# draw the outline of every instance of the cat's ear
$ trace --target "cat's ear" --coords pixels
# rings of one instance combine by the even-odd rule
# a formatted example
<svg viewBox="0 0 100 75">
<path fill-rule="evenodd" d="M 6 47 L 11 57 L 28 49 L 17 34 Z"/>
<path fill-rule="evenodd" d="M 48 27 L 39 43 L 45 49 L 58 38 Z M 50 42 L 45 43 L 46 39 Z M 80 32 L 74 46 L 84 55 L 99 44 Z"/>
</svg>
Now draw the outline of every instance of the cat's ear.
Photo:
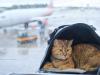
<svg viewBox="0 0 100 75">
<path fill-rule="evenodd" d="M 53 40 L 56 41 L 57 41 L 57 39 Z"/>
<path fill-rule="evenodd" d="M 67 40 L 68 47 L 72 47 L 71 46 L 73 42 L 73 40 Z"/>
<path fill-rule="evenodd" d="M 55 39 L 53 45 L 56 45 L 58 41 L 59 40 Z"/>
</svg>

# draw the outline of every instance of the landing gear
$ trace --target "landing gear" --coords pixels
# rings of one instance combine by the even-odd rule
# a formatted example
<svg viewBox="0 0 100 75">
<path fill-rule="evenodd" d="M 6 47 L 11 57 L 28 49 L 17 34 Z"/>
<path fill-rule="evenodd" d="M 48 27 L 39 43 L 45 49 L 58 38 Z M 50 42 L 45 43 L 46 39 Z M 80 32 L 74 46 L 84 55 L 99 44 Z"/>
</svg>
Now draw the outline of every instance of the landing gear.
<svg viewBox="0 0 100 75">
<path fill-rule="evenodd" d="M 25 29 L 28 29 L 29 26 L 28 23 L 25 23 L 24 26 Z"/>
</svg>

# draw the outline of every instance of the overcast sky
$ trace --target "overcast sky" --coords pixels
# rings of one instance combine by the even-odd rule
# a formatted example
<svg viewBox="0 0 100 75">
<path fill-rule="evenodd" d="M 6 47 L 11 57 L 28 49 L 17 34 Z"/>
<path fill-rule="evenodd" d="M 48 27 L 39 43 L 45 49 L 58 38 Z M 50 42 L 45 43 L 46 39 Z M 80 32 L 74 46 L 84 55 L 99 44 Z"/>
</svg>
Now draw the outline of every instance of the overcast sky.
<svg viewBox="0 0 100 75">
<path fill-rule="evenodd" d="M 22 4 L 29 3 L 27 4 L 41 3 L 46 3 L 52 1 L 53 1 L 53 5 L 58 7 L 61 6 L 85 6 L 89 4 L 91 6 L 100 6 L 100 0 L 0 0 L 0 6 L 10 6 L 12 4 Z"/>
</svg>

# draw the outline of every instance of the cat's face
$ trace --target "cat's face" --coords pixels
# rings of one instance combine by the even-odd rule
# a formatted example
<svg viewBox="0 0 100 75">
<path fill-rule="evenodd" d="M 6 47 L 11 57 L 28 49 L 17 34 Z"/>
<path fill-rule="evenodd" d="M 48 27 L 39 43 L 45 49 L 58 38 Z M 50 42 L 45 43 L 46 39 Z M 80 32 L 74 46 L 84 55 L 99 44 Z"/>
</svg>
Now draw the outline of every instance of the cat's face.
<svg viewBox="0 0 100 75">
<path fill-rule="evenodd" d="M 64 60 L 70 57 L 72 53 L 72 47 L 71 49 L 72 41 L 73 40 L 55 40 L 54 43 L 52 51 L 53 58 L 54 57 L 58 59 Z"/>
</svg>

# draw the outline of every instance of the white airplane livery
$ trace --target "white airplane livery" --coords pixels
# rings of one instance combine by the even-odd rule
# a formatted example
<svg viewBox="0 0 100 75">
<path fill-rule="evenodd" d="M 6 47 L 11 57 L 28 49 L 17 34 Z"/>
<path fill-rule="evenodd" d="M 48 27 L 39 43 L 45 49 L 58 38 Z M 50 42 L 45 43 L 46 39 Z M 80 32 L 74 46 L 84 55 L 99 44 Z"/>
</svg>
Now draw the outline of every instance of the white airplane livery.
<svg viewBox="0 0 100 75">
<path fill-rule="evenodd" d="M 38 4 L 40 3 L 30 4 L 21 4 L 15 5 L 15 4 L 11 6 L 7 7 L 8 6 L 4 7 L 5 6 L 1 7 L 0 8 L 0 25 L 1 29 L 3 27 L 9 26 L 12 26 L 20 24 L 24 24 L 34 20 L 41 17 L 45 17 L 51 15 L 53 11 L 52 2 L 48 2 L 50 3 L 45 3 L 41 4 L 43 3 Z"/>
</svg>

